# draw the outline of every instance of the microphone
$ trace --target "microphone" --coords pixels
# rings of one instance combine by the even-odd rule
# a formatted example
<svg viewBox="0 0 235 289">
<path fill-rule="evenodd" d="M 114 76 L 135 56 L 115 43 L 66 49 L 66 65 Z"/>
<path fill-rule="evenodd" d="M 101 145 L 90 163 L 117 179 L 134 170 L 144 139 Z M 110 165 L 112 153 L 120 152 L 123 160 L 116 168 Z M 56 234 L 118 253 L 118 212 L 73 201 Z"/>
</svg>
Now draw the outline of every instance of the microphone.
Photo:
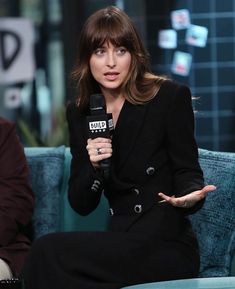
<svg viewBox="0 0 235 289">
<path fill-rule="evenodd" d="M 90 97 L 90 114 L 91 115 L 87 116 L 87 120 L 88 136 L 93 139 L 98 137 L 111 138 L 112 135 L 114 130 L 112 115 L 111 113 L 106 113 L 106 105 L 104 96 L 101 94 L 92 94 Z M 109 171 L 111 163 L 110 157 L 106 159 L 100 161 L 100 166 L 104 173 L 104 177 L 107 178 L 109 175 Z"/>
</svg>

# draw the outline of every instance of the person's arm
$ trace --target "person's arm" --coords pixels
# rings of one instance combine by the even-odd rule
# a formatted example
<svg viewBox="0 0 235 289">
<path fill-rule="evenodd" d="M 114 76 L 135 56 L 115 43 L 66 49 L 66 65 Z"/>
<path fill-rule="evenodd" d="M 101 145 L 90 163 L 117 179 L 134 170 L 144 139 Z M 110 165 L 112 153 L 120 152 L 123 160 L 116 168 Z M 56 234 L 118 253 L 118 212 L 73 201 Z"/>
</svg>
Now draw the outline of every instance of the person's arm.
<svg viewBox="0 0 235 289">
<path fill-rule="evenodd" d="M 66 112 L 69 130 L 70 148 L 72 156 L 71 167 L 69 182 L 68 197 L 71 207 L 81 215 L 86 215 L 93 211 L 98 205 L 100 201 L 101 194 L 103 190 L 103 180 L 102 175 L 99 170 L 94 168 L 91 163 L 86 149 L 87 141 L 86 129 L 85 120 L 85 115 L 81 115 L 78 111 L 75 105 L 71 103 L 67 108 Z"/>
<path fill-rule="evenodd" d="M 187 86 L 178 86 L 175 93 L 172 96 L 172 101 L 168 116 L 167 131 L 167 150 L 171 161 L 171 165 L 174 177 L 174 196 L 170 197 L 160 193 L 161 197 L 173 205 L 179 207 L 188 208 L 187 213 L 191 213 L 201 208 L 205 197 L 208 192 L 214 189 L 214 186 L 210 186 L 204 187 L 203 173 L 198 161 L 198 149 L 194 135 L 194 115 L 192 107 L 191 93 Z"/>
<path fill-rule="evenodd" d="M 168 116 L 167 131 L 167 150 L 170 157 L 172 167 L 174 176 L 174 181 L 175 195 L 179 197 L 196 190 L 201 189 L 204 185 L 203 173 L 198 162 L 198 149 L 194 135 L 194 115 L 192 107 L 191 93 L 187 86 L 178 86 L 175 93 L 172 97 L 171 105 Z"/>
<path fill-rule="evenodd" d="M 23 227 L 28 225 L 32 216 L 34 205 L 34 196 L 29 181 L 28 172 L 28 168 L 23 148 L 16 133 L 14 125 L 8 122 L 1 122 L 0 125 L 0 246 L 4 246 L 11 242 L 21 229 Z"/>
</svg>

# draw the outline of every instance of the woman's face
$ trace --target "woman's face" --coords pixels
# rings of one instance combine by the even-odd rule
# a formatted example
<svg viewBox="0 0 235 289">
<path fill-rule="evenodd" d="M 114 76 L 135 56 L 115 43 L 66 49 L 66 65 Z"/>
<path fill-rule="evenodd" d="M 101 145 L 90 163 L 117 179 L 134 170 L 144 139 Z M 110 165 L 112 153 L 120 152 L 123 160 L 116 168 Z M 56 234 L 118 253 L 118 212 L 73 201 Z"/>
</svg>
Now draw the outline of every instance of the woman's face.
<svg viewBox="0 0 235 289">
<path fill-rule="evenodd" d="M 123 82 L 126 78 L 130 68 L 131 62 L 131 55 L 129 51 L 124 47 L 118 47 L 114 46 L 109 42 L 105 42 L 103 46 L 95 50 L 91 56 L 90 61 L 90 69 L 92 74 L 94 78 L 100 85 L 102 90 L 117 90 L 121 86 Z"/>
</svg>

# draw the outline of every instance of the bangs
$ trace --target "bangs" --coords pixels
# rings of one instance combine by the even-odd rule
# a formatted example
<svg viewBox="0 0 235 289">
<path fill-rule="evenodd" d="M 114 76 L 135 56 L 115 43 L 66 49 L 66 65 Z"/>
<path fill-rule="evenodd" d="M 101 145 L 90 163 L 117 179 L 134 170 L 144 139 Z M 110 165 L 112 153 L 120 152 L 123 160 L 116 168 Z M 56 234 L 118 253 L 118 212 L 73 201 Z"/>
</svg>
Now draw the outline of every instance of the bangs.
<svg viewBox="0 0 235 289">
<path fill-rule="evenodd" d="M 97 26 L 94 25 L 94 27 L 98 27 L 92 34 L 90 39 L 91 41 L 90 45 L 90 49 L 93 51 L 100 47 L 102 47 L 105 42 L 109 42 L 116 47 L 123 46 L 128 50 L 131 52 L 134 50 L 133 44 L 133 40 L 131 36 L 131 34 L 128 30 L 127 27 L 124 27 L 124 24 L 119 22 L 120 21 L 114 21 L 118 19 L 109 18 L 105 18 L 100 20 Z"/>
</svg>

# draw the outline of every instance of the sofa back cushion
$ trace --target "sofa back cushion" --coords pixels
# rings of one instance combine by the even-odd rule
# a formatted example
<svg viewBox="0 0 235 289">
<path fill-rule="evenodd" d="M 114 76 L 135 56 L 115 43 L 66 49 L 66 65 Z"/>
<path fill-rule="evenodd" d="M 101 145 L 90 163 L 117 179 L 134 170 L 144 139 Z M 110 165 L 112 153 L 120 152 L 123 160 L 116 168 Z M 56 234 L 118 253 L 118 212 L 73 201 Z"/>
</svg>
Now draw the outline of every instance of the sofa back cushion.
<svg viewBox="0 0 235 289">
<path fill-rule="evenodd" d="M 32 238 L 34 239 L 51 232 L 59 231 L 61 222 L 61 188 L 63 179 L 64 167 L 64 155 L 65 147 L 62 146 L 57 148 L 45 148 L 41 147 L 33 148 L 25 148 L 25 152 L 29 167 L 30 175 L 30 180 L 36 199 L 36 201 L 33 219 L 33 234 Z"/>
<path fill-rule="evenodd" d="M 217 186 L 217 190 L 209 193 L 204 204 L 203 208 L 196 213 L 190 216 L 192 224 L 198 238 L 200 250 L 201 260 L 200 277 L 228 276 L 230 272 L 231 259 L 235 252 L 235 153 L 214 152 L 201 149 L 199 151 L 199 158 L 201 166 L 204 172 L 205 182 Z"/>
</svg>

